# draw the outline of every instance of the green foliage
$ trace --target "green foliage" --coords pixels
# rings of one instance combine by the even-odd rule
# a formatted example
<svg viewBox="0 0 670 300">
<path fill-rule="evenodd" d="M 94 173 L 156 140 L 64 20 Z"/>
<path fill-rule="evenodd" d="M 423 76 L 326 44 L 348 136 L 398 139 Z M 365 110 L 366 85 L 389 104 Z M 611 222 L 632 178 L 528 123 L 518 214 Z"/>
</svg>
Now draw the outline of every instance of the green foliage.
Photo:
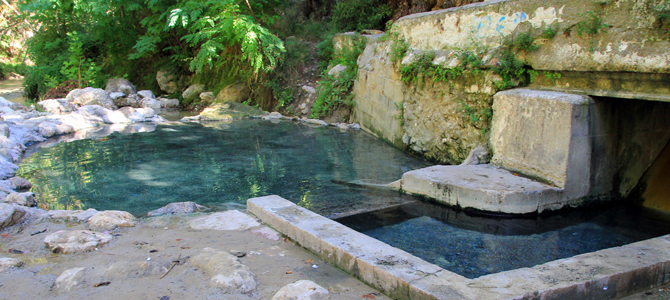
<svg viewBox="0 0 670 300">
<path fill-rule="evenodd" d="M 390 58 L 393 63 L 397 65 L 404 57 L 409 49 L 409 45 L 402 39 L 396 37 L 392 37 L 392 41 L 390 53 Z"/>
<path fill-rule="evenodd" d="M 492 107 L 486 106 L 482 108 L 477 108 L 472 106 L 466 102 L 462 100 L 457 100 L 461 106 L 458 109 L 464 121 L 469 123 L 478 128 L 478 124 L 488 124 L 491 119 L 493 115 Z"/>
<path fill-rule="evenodd" d="M 562 76 L 562 74 L 558 72 L 553 72 L 545 71 L 544 74 L 545 77 L 550 80 L 554 81 L 561 78 Z"/>
<path fill-rule="evenodd" d="M 403 127 L 404 125 L 404 106 L 403 102 L 399 102 L 401 103 L 394 103 L 395 106 L 398 112 L 394 117 L 394 119 L 398 120 L 398 123 L 400 127 Z"/>
<path fill-rule="evenodd" d="M 603 22 L 601 15 L 603 15 L 601 11 L 596 12 L 590 11 L 586 11 L 588 12 L 578 14 L 583 17 L 586 19 L 574 25 L 576 31 L 579 36 L 583 36 L 586 35 L 590 40 L 590 46 L 589 48 L 592 53 L 594 50 L 594 36 L 601 32 L 606 32 L 606 30 L 610 25 Z"/>
<path fill-rule="evenodd" d="M 332 26 L 338 31 L 361 31 L 367 29 L 384 29 L 385 23 L 391 15 L 391 10 L 382 0 L 339 0 L 336 4 L 333 10 L 332 17 Z"/>
<path fill-rule="evenodd" d="M 318 65 L 319 70 L 324 71 L 327 69 L 332 59 L 333 59 L 334 51 L 333 35 L 327 35 L 324 40 L 317 45 L 317 56 L 319 60 Z"/>
<path fill-rule="evenodd" d="M 653 14 L 659 24 L 659 27 L 665 30 L 668 35 L 670 35 L 670 0 L 662 0 L 658 5 L 654 7 Z"/>
<path fill-rule="evenodd" d="M 531 32 L 525 32 L 516 35 L 512 43 L 513 48 L 518 51 L 529 52 L 534 52 L 540 47 L 534 43 L 535 38 Z"/>
<path fill-rule="evenodd" d="M 79 88 L 83 87 L 82 85 L 94 87 L 102 87 L 104 83 L 104 78 L 101 78 L 101 70 L 91 59 L 84 57 L 83 48 L 83 44 L 80 40 L 77 31 L 67 33 L 69 40 L 68 54 L 70 54 L 67 61 L 66 60 L 60 70 L 61 75 L 63 76 L 60 81 L 71 80 L 77 80 Z M 55 87 L 53 80 L 49 87 Z"/>
<path fill-rule="evenodd" d="M 549 25 L 545 28 L 540 36 L 542 38 L 549 39 L 549 40 L 554 38 L 558 33 L 560 29 L 560 25 L 558 23 L 554 23 L 550 25 Z"/>
<path fill-rule="evenodd" d="M 498 60 L 497 66 L 494 67 L 494 72 L 502 77 L 502 80 L 495 82 L 496 86 L 500 91 L 518 86 L 525 86 L 532 82 L 537 73 L 537 72 L 531 69 L 522 61 L 516 58 L 513 52 L 506 50 L 500 56 Z"/>
<path fill-rule="evenodd" d="M 325 71 L 319 84 L 317 98 L 312 110 L 311 118 L 318 118 L 326 116 L 330 114 L 332 110 L 340 106 L 351 107 L 354 105 L 353 98 L 351 91 L 353 84 L 357 77 L 358 71 L 357 59 L 366 47 L 366 40 L 358 34 L 352 38 L 352 44 L 348 47 L 344 47 L 337 53 L 332 54 L 329 66 L 343 65 L 347 68 L 336 77 L 326 74 Z"/>
</svg>

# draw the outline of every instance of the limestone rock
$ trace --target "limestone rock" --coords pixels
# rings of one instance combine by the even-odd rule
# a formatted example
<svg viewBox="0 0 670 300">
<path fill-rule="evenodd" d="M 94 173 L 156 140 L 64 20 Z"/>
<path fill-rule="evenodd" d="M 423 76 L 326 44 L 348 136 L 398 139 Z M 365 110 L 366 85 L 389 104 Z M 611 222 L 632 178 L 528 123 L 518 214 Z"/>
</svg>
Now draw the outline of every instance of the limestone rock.
<svg viewBox="0 0 670 300">
<path fill-rule="evenodd" d="M 11 203 L 23 206 L 31 207 L 37 205 L 37 202 L 35 198 L 35 194 L 31 192 L 26 192 L 24 193 L 11 193 L 6 197 L 5 202 L 7 203 Z"/>
<path fill-rule="evenodd" d="M 123 211 L 117 211 L 111 210 L 109 211 L 102 211 L 97 213 L 90 218 L 88 222 L 91 230 L 99 231 L 106 230 L 110 230 L 114 229 L 118 227 L 135 227 L 135 217 L 131 214 L 127 212 Z"/>
<path fill-rule="evenodd" d="M 29 190 L 32 188 L 32 184 L 27 180 L 21 177 L 16 176 L 16 177 L 9 178 L 9 180 L 14 186 L 16 190 Z"/>
<path fill-rule="evenodd" d="M 19 206 L 6 203 L 0 203 L 0 229 L 13 225 L 19 222 L 27 212 Z"/>
<path fill-rule="evenodd" d="M 144 99 L 148 98 L 153 99 L 155 99 L 156 98 L 152 91 L 148 90 L 137 91 L 137 95 Z"/>
<path fill-rule="evenodd" d="M 226 230 L 244 230 L 261 225 L 256 220 L 248 215 L 236 210 L 231 210 L 223 212 L 216 213 L 194 219 L 189 224 L 194 229 L 203 229 Z"/>
<path fill-rule="evenodd" d="M 161 102 L 155 99 L 151 98 L 145 98 L 141 100 L 140 105 L 143 108 L 149 108 L 156 109 L 160 109 L 162 106 Z"/>
<path fill-rule="evenodd" d="M 195 98 L 199 96 L 199 94 L 205 91 L 205 85 L 201 84 L 194 84 L 190 86 L 182 93 L 182 95 L 183 99 L 188 100 L 194 99 Z"/>
<path fill-rule="evenodd" d="M 490 158 L 490 153 L 488 149 L 488 146 L 484 145 L 480 145 L 473 149 L 471 151 L 464 161 L 460 164 L 463 165 L 468 165 L 485 164 L 489 162 Z"/>
<path fill-rule="evenodd" d="M 328 71 L 328 75 L 332 76 L 335 78 L 339 78 L 341 74 L 345 71 L 346 71 L 347 67 L 343 65 L 339 64 L 335 66 Z"/>
<path fill-rule="evenodd" d="M 257 285 L 252 272 L 249 267 L 243 264 L 234 256 L 226 252 L 210 248 L 205 248 L 202 253 L 194 257 L 191 262 L 195 266 L 203 270 L 211 277 L 210 284 L 224 290 L 224 292 L 236 292 L 246 293 L 254 291 Z"/>
<path fill-rule="evenodd" d="M 223 103 L 221 102 L 226 102 L 230 101 L 235 102 L 242 102 L 248 98 L 250 94 L 250 91 L 245 83 L 236 83 L 226 87 L 219 92 L 216 97 L 216 102 Z"/>
<path fill-rule="evenodd" d="M 104 277 L 110 279 L 123 279 L 132 278 L 155 277 L 159 277 L 166 273 L 173 263 L 168 260 L 156 261 L 152 260 L 148 261 L 133 262 L 123 261 L 117 262 L 108 267 L 105 273 Z"/>
<path fill-rule="evenodd" d="M 151 211 L 146 214 L 150 217 L 170 214 L 185 214 L 192 213 L 206 209 L 207 208 L 203 206 L 190 201 L 186 202 L 181 202 L 171 203 L 163 207 L 156 210 Z"/>
<path fill-rule="evenodd" d="M 116 105 L 116 100 L 119 98 L 126 97 L 126 94 L 119 92 L 112 92 L 114 93 L 110 93 L 109 95 L 115 103 Z"/>
<path fill-rule="evenodd" d="M 44 100 L 37 103 L 37 107 L 42 110 L 54 114 L 63 114 L 72 112 L 77 110 L 77 107 L 69 102 L 65 99 L 51 99 L 47 100 Z"/>
<path fill-rule="evenodd" d="M 105 90 L 109 93 L 122 93 L 126 95 L 129 95 L 137 93 L 136 87 L 129 81 L 125 79 L 121 78 L 113 78 L 108 80 Z"/>
<path fill-rule="evenodd" d="M 20 267 L 26 264 L 22 261 L 18 259 L 12 258 L 6 258 L 2 257 L 4 258 L 0 258 L 0 272 L 2 272 L 14 267 Z"/>
<path fill-rule="evenodd" d="M 217 103 L 204 109 L 198 116 L 194 117 L 184 118 L 184 121 L 198 120 L 209 121 L 238 119 L 265 114 L 265 112 L 259 109 L 239 103 L 233 102 L 227 102 L 225 103 Z"/>
<path fill-rule="evenodd" d="M 71 91 L 67 94 L 66 99 L 69 102 L 80 106 L 89 105 L 99 105 L 104 107 L 108 109 L 115 109 L 114 104 L 108 93 L 104 90 L 96 88 L 87 87 L 83 89 L 76 89 Z"/>
<path fill-rule="evenodd" d="M 0 97 L 0 107 L 7 107 L 13 110 L 19 110 L 24 108 L 26 107 L 18 103 L 12 102 L 8 100 L 3 97 Z"/>
<path fill-rule="evenodd" d="M 67 292 L 80 287 L 84 284 L 85 279 L 84 276 L 86 268 L 80 267 L 82 268 L 75 268 L 66 270 L 62 272 L 60 276 L 56 279 L 54 287 L 58 293 L 62 293 Z"/>
<path fill-rule="evenodd" d="M 178 99 L 173 99 L 161 98 L 156 99 L 160 102 L 162 107 L 165 108 L 178 108 L 180 104 Z"/>
<path fill-rule="evenodd" d="M 98 211 L 94 209 L 89 209 L 85 211 L 83 210 L 55 210 L 47 211 L 47 216 L 53 219 L 62 219 L 66 221 L 73 221 L 82 222 L 87 221 L 94 215 L 98 213 Z"/>
<path fill-rule="evenodd" d="M 277 112 L 273 112 L 269 114 L 262 117 L 263 120 L 271 120 L 280 119 L 284 116 L 281 113 Z"/>
<path fill-rule="evenodd" d="M 66 254 L 90 251 L 98 247 L 108 243 L 113 239 L 112 235 L 104 233 L 81 230 L 75 230 L 69 231 L 61 231 L 48 235 L 44 240 L 45 245 L 53 252 Z"/>
<path fill-rule="evenodd" d="M 115 105 L 119 107 L 123 107 L 128 106 L 132 107 L 137 108 L 141 107 L 141 101 L 140 97 L 136 94 L 132 94 L 125 97 L 116 98 L 114 101 Z"/>
<path fill-rule="evenodd" d="M 326 289 L 312 281 L 308 280 L 300 280 L 293 283 L 287 285 L 281 288 L 272 298 L 272 300 L 308 300 L 327 299 L 329 293 Z"/>
<path fill-rule="evenodd" d="M 306 85 L 304 85 L 300 88 L 306 92 L 311 95 L 317 94 L 316 93 L 316 89 L 314 87 Z"/>
<path fill-rule="evenodd" d="M 215 100 L 215 96 L 213 92 L 209 91 L 205 92 L 200 93 L 199 98 L 200 96 L 201 101 L 208 103 L 210 103 L 214 101 Z"/>
<path fill-rule="evenodd" d="M 251 230 L 251 232 L 255 234 L 263 237 L 267 239 L 275 241 L 279 241 L 280 240 L 280 236 L 278 232 L 268 227 L 261 227 L 263 228 L 255 229 Z"/>
<path fill-rule="evenodd" d="M 178 81 L 178 77 L 174 74 L 168 71 L 164 70 L 159 70 L 156 75 L 156 80 L 161 90 L 162 90 L 170 94 L 177 92 L 180 88 L 180 85 Z"/>
<path fill-rule="evenodd" d="M 8 138 L 10 134 L 9 127 L 7 124 L 0 124 L 0 136 L 3 136 Z"/>
</svg>

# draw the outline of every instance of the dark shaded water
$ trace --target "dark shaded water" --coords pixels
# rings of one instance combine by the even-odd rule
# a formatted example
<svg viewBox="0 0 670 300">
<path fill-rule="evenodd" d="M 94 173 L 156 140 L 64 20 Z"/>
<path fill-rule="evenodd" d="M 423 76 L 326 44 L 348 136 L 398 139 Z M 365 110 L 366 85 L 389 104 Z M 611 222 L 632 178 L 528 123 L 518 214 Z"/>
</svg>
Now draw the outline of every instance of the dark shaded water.
<svg viewBox="0 0 670 300">
<path fill-rule="evenodd" d="M 633 205 L 613 204 L 603 208 L 583 209 L 554 215 L 517 218 L 482 216 L 455 210 L 432 204 L 419 202 L 388 209 L 341 218 L 336 220 L 351 228 L 408 252 L 443 268 L 472 279 L 488 274 L 537 265 L 558 259 L 571 257 L 580 254 L 623 245 L 670 233 L 670 215 Z"/>
<path fill-rule="evenodd" d="M 427 166 L 426 162 L 413 158 L 361 131 L 341 131 L 332 127 L 316 127 L 290 122 L 273 123 L 259 120 L 243 120 L 230 123 L 209 124 L 205 127 L 198 124 L 159 126 L 153 132 L 128 135 L 114 134 L 102 139 L 77 141 L 43 149 L 24 160 L 18 173 L 32 182 L 42 207 L 50 209 L 74 209 L 123 210 L 139 215 L 173 202 L 192 201 L 218 209 L 244 206 L 248 198 L 276 194 L 314 211 L 325 215 L 348 211 L 363 210 L 375 205 L 397 204 L 407 200 L 396 193 L 382 193 L 334 183 L 332 181 L 370 180 L 382 182 L 389 182 L 399 179 L 403 172 Z"/>
</svg>

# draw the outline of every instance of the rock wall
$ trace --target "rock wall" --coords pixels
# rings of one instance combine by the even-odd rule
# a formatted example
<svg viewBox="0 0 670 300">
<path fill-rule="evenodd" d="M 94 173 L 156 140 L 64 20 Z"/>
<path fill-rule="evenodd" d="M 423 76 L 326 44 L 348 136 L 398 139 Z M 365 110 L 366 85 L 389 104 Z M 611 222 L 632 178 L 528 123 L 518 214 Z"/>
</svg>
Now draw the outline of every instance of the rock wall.
<svg viewBox="0 0 670 300">
<path fill-rule="evenodd" d="M 409 15 L 395 22 L 392 37 L 370 39 L 368 46 L 359 59 L 359 77 L 354 86 L 355 102 L 354 119 L 366 130 L 398 147 L 416 152 L 437 163 L 457 164 L 462 162 L 473 148 L 487 143 L 493 95 L 498 91 L 495 84 L 500 78 L 492 70 L 499 62 L 501 51 L 513 40 L 526 32 L 534 37 L 533 45 L 538 47 L 537 51 L 528 52 L 513 50 L 514 56 L 538 72 L 537 80 L 546 82 L 539 87 L 585 93 L 589 95 L 668 101 L 665 84 L 670 76 L 670 44 L 666 26 L 659 21 L 657 10 L 660 0 L 585 1 L 561 0 L 540 2 L 531 0 L 495 0 L 448 9 Z M 483 64 L 479 73 L 467 72 L 447 82 L 433 82 L 429 79 L 423 84 L 406 84 L 400 81 L 399 67 L 411 63 L 419 54 L 434 53 L 433 64 L 449 68 L 464 65 L 459 56 L 464 50 L 477 54 Z M 397 66 L 391 62 L 394 39 L 405 42 L 409 50 Z M 629 78 L 637 78 L 637 74 L 645 78 L 643 84 L 633 84 Z M 560 80 L 560 73 L 579 74 L 574 78 Z M 557 33 L 552 38 L 545 35 L 550 27 Z M 597 86 L 577 83 L 598 82 Z M 636 85 L 645 87 L 636 91 Z"/>
</svg>

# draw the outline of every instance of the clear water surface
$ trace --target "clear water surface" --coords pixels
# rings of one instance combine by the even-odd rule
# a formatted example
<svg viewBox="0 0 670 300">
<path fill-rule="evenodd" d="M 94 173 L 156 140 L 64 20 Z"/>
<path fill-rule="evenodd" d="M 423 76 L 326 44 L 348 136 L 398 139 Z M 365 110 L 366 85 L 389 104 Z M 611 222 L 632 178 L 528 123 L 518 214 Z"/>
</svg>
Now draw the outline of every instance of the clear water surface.
<svg viewBox="0 0 670 300">
<path fill-rule="evenodd" d="M 558 259 L 567 258 L 580 254 L 623 245 L 670 233 L 670 215 L 631 204 L 616 203 L 597 208 L 583 209 L 546 216 L 520 217 L 485 216 L 456 210 L 438 205 L 418 202 L 387 209 L 340 218 L 336 220 L 353 229 L 401 249 L 441 267 L 471 279 L 486 275 L 519 268 L 530 267 Z"/>
<path fill-rule="evenodd" d="M 311 210 L 326 215 L 335 215 L 344 211 L 368 210 L 370 206 L 396 204 L 407 200 L 397 193 L 384 193 L 336 183 L 362 179 L 378 182 L 389 182 L 399 179 L 404 172 L 430 165 L 424 161 L 412 157 L 364 132 L 352 130 L 342 131 L 333 127 L 318 127 L 286 121 L 275 123 L 259 120 L 242 120 L 227 123 L 189 124 L 158 126 L 154 132 L 125 135 L 116 133 L 105 138 L 74 141 L 42 149 L 24 160 L 17 174 L 33 183 L 41 207 L 48 209 L 73 209 L 124 210 L 138 216 L 172 202 L 191 201 L 220 210 L 242 207 L 248 198 L 276 194 Z"/>
</svg>

